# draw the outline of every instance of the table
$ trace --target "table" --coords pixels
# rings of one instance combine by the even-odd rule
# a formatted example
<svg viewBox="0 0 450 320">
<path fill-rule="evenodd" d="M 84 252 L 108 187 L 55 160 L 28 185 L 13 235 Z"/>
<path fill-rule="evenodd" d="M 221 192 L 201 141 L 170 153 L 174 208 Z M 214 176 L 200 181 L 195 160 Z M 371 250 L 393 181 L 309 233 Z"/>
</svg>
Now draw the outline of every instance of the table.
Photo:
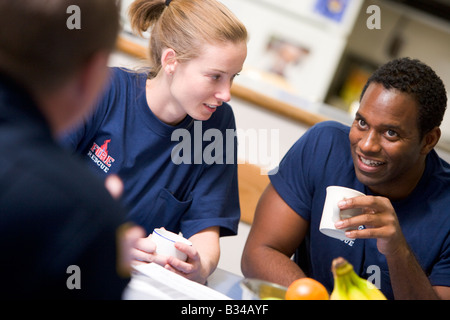
<svg viewBox="0 0 450 320">
<path fill-rule="evenodd" d="M 162 267 L 153 263 L 136 266 L 130 281 L 123 294 L 123 300 L 221 300 L 225 300 L 229 299 L 238 300 L 242 298 L 242 290 L 240 286 L 243 277 L 219 268 L 218 267 L 208 279 L 206 286 L 200 284 L 189 280 Z"/>
<path fill-rule="evenodd" d="M 207 286 L 215 290 L 224 294 L 232 299 L 239 300 L 242 296 L 242 289 L 240 283 L 244 278 L 241 276 L 219 268 L 217 268 L 210 276 L 207 281 Z"/>
</svg>

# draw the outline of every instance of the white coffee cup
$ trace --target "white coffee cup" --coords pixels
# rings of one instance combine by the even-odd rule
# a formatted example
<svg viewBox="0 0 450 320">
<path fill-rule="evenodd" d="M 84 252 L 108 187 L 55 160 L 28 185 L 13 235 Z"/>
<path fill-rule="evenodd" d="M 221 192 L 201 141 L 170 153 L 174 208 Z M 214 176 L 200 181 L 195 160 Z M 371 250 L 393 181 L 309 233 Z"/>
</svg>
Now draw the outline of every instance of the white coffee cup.
<svg viewBox="0 0 450 320">
<path fill-rule="evenodd" d="M 154 228 L 151 239 L 156 245 L 156 253 L 167 256 L 171 256 L 175 257 L 180 260 L 185 261 L 187 260 L 187 255 L 179 250 L 175 248 L 175 242 L 181 242 L 187 244 L 191 246 L 192 244 L 190 241 L 180 235 L 174 233 L 167 230 L 163 228 Z"/>
<path fill-rule="evenodd" d="M 335 222 L 358 215 L 362 213 L 362 209 L 360 208 L 340 210 L 338 206 L 339 201 L 359 196 L 364 196 L 365 194 L 349 188 L 337 186 L 329 186 L 326 190 L 326 197 L 319 229 L 325 235 L 342 240 L 349 240 L 351 239 L 345 236 L 345 232 L 351 228 L 341 229 L 337 229 L 335 226 Z"/>
</svg>

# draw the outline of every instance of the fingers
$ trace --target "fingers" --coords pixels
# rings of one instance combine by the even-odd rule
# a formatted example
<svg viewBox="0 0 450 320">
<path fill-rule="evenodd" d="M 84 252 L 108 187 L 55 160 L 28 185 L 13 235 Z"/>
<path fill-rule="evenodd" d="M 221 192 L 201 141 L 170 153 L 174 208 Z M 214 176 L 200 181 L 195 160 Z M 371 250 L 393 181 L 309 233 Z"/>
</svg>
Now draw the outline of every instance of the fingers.
<svg viewBox="0 0 450 320">
<path fill-rule="evenodd" d="M 187 256 L 187 261 L 185 262 L 178 259 L 174 257 L 168 257 L 168 264 L 183 273 L 192 273 L 196 269 L 195 265 L 197 265 L 200 259 L 199 255 L 197 251 L 194 247 L 181 242 L 176 242 L 175 245 L 176 249 L 186 254 Z"/>
<path fill-rule="evenodd" d="M 377 230 L 373 228 L 362 228 L 364 229 L 352 230 L 348 230 L 345 232 L 345 236 L 352 239 L 355 238 L 366 239 L 379 237 L 379 232 L 377 232 Z"/>
<path fill-rule="evenodd" d="M 201 269 L 200 257 L 196 249 L 192 246 L 181 242 L 177 242 L 174 244 L 177 249 L 187 255 L 187 261 L 183 261 L 171 256 L 166 256 L 156 253 L 156 244 L 151 239 L 151 235 L 145 238 L 141 238 L 136 241 L 134 248 L 132 248 L 131 253 L 134 259 L 132 264 L 136 265 L 150 263 L 156 263 L 175 273 L 192 280 L 198 278 L 198 275 Z"/>
<path fill-rule="evenodd" d="M 156 249 L 156 245 L 151 239 L 151 235 L 145 238 L 141 238 L 136 241 L 134 246 L 131 250 L 131 254 L 135 261 L 132 263 L 138 264 L 154 262 L 162 266 L 169 264 L 178 269 L 182 271 L 187 273 L 191 272 L 192 267 L 190 267 L 188 263 L 182 261 L 174 257 L 166 256 L 161 254 L 157 254 Z M 188 256 L 188 260 L 195 261 L 200 260 L 197 251 L 193 247 L 183 243 L 177 242 L 174 246 L 179 250 L 183 252 Z"/>
<path fill-rule="evenodd" d="M 105 186 L 106 188 L 110 193 L 113 198 L 118 199 L 121 197 L 124 188 L 122 180 L 116 175 L 114 174 L 110 174 L 112 175 L 108 175 L 105 181 Z"/>
<path fill-rule="evenodd" d="M 375 228 L 383 226 L 383 220 L 381 216 L 376 214 L 375 210 L 369 210 L 362 214 L 346 219 L 340 220 L 335 223 L 335 227 L 339 229 L 356 228 L 363 225 L 367 228 Z"/>
<path fill-rule="evenodd" d="M 141 238 L 137 240 L 134 247 L 132 248 L 131 253 L 134 259 L 133 264 L 137 264 L 154 262 L 158 264 L 163 266 L 167 263 L 168 257 L 161 255 L 156 254 L 156 245 L 151 239 L 151 234 L 145 238 Z"/>
<path fill-rule="evenodd" d="M 175 244 L 175 248 L 184 253 L 187 255 L 189 260 L 197 260 L 199 259 L 197 250 L 196 250 L 194 246 L 190 245 L 180 242 L 176 242 Z"/>
<path fill-rule="evenodd" d="M 141 251 L 148 253 L 154 253 L 156 249 L 156 245 L 151 239 L 151 234 L 150 236 L 143 238 L 141 238 L 136 241 L 135 248 Z"/>
<path fill-rule="evenodd" d="M 350 230 L 346 231 L 346 236 L 350 238 L 380 238 L 392 236 L 398 228 L 398 221 L 395 212 L 389 199 L 382 197 L 366 196 L 362 196 L 344 200 L 338 203 L 338 207 L 342 210 L 354 208 L 363 208 L 363 214 L 346 219 L 341 220 L 335 223 L 336 228 L 341 229 L 356 229 L 360 226 L 365 226 L 365 228 L 357 230 Z"/>
<path fill-rule="evenodd" d="M 207 281 L 201 277 L 202 266 L 199 254 L 195 247 L 179 242 L 175 243 L 175 247 L 179 250 L 183 252 L 188 256 L 187 261 L 182 261 L 174 257 L 168 257 L 167 263 L 164 267 L 167 269 L 188 279 L 199 282 Z"/>
<path fill-rule="evenodd" d="M 184 274 L 189 274 L 193 272 L 194 270 L 194 265 L 190 263 L 182 261 L 174 257 L 169 257 L 165 266 L 165 268 L 172 271 L 177 271 L 175 272 L 183 275 Z"/>
<path fill-rule="evenodd" d="M 118 262 L 118 273 L 124 276 L 129 276 L 131 269 L 131 265 L 133 261 L 132 251 L 138 239 L 145 235 L 145 231 L 140 227 L 128 224 L 125 224 L 120 227 L 117 232 L 119 257 Z"/>
<path fill-rule="evenodd" d="M 358 196 L 351 198 L 345 199 L 338 202 L 338 206 L 341 210 L 357 208 L 363 208 L 377 210 L 388 205 L 389 207 L 390 202 L 387 198 L 374 196 Z"/>
</svg>

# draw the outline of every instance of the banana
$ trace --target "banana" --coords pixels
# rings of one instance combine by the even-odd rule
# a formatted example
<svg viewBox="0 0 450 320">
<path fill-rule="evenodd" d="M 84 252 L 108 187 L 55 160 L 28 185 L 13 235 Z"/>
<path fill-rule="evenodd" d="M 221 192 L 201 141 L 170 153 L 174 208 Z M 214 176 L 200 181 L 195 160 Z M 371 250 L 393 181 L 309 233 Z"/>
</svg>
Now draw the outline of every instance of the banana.
<svg viewBox="0 0 450 320">
<path fill-rule="evenodd" d="M 364 291 L 360 290 L 359 287 L 355 286 L 350 275 L 349 276 L 348 274 L 343 276 L 346 280 L 347 288 L 347 292 L 349 300 L 369 300 L 369 296 L 365 295 Z"/>
<path fill-rule="evenodd" d="M 334 281 L 334 287 L 332 292 L 330 296 L 330 300 L 349 300 L 349 298 L 347 288 L 347 277 L 342 273 L 342 269 L 337 267 L 341 266 L 340 265 L 340 261 L 339 258 L 334 260 L 333 261 L 332 266 L 332 270 Z"/>
<path fill-rule="evenodd" d="M 348 261 L 341 257 L 340 257 L 333 260 L 332 265 L 332 270 L 335 283 L 334 288 L 330 296 L 330 300 L 387 300 L 383 293 L 370 282 L 358 276 L 355 272 L 352 265 Z"/>
<path fill-rule="evenodd" d="M 350 276 L 355 286 L 367 296 L 369 300 L 387 300 L 383 293 L 372 283 L 369 281 L 360 277 L 352 270 Z"/>
<path fill-rule="evenodd" d="M 346 285 L 344 277 L 338 276 L 334 273 L 334 287 L 332 292 L 330 295 L 330 300 L 349 300 L 348 293 L 347 295 Z"/>
</svg>

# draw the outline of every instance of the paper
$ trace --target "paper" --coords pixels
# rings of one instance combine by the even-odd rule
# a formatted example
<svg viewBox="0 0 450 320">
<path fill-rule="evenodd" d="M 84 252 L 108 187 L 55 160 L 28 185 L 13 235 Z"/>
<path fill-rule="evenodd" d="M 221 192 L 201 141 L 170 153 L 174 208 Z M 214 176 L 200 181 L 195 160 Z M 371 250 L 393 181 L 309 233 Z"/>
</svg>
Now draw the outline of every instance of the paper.
<svg viewBox="0 0 450 320">
<path fill-rule="evenodd" d="M 145 300 L 149 299 L 156 300 L 230 300 L 231 298 L 206 286 L 187 279 L 166 269 L 159 265 L 153 263 L 139 265 L 134 267 L 135 271 L 123 295 L 123 300 Z"/>
</svg>

